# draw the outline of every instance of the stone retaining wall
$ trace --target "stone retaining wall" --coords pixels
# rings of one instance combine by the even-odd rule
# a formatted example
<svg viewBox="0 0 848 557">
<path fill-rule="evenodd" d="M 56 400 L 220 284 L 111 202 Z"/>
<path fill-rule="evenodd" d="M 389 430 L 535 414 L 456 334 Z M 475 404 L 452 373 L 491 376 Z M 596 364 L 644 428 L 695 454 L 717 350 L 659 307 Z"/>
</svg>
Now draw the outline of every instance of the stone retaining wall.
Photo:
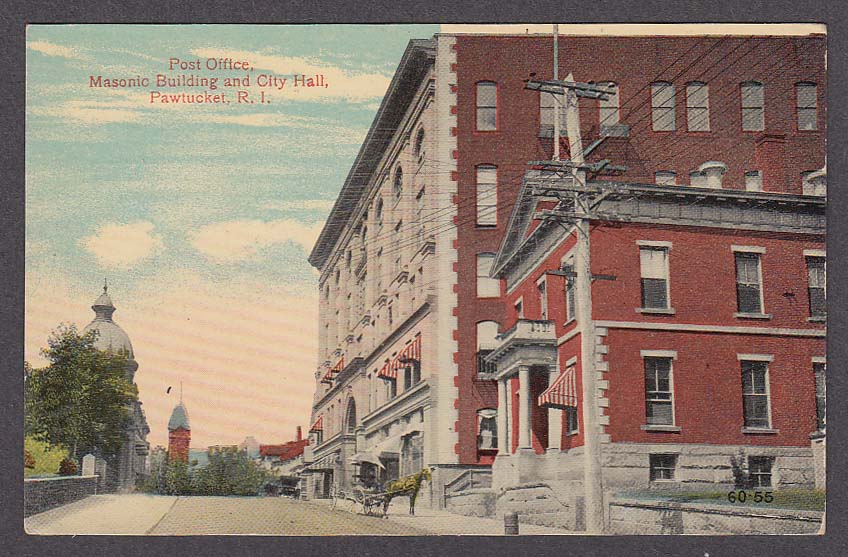
<svg viewBox="0 0 848 557">
<path fill-rule="evenodd" d="M 465 516 L 488 517 L 495 516 L 497 496 L 493 490 L 485 488 L 478 488 L 476 489 L 469 489 L 446 496 L 446 510 L 453 513 Z"/>
<path fill-rule="evenodd" d="M 29 478 L 24 480 L 24 516 L 26 517 L 96 494 L 98 475 L 88 475 L 86 476 L 67 476 L 44 478 Z"/>
<path fill-rule="evenodd" d="M 644 534 L 685 534 L 706 535 L 729 534 L 754 535 L 810 534 L 817 534 L 822 529 L 823 512 L 765 508 L 743 508 L 726 505 L 614 499 L 608 505 L 607 514 L 608 533 L 625 535 Z"/>
</svg>

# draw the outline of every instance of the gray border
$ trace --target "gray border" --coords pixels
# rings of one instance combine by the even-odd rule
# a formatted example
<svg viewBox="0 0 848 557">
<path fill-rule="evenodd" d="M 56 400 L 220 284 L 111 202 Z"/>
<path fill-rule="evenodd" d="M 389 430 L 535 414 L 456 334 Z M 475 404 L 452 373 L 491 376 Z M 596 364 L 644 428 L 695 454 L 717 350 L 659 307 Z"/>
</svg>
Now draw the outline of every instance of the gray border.
<svg viewBox="0 0 848 557">
<path fill-rule="evenodd" d="M 846 85 L 847 21 L 837 0 L 811 2 L 722 0 L 694 3 L 629 0 L 591 3 L 572 0 L 535 0 L 525 3 L 502 0 L 480 7 L 443 1 L 333 0 L 332 4 L 294 1 L 284 5 L 265 0 L 255 0 L 244 6 L 219 0 L 179 4 L 157 0 L 120 7 L 116 2 L 98 2 L 91 5 L 13 0 L 3 11 L 0 50 L 5 55 L 0 78 L 0 135 L 4 148 L 1 155 L 4 187 L 0 188 L 0 264 L 5 280 L 0 281 L 0 351 L 0 392 L 7 393 L 0 408 L 0 423 L 6 436 L 0 452 L 2 475 L 2 531 L 6 549 L 15 554 L 80 553 L 143 555 L 160 553 L 249 554 L 343 554 L 382 555 L 394 551 L 419 554 L 445 554 L 501 552 L 544 555 L 569 551 L 589 555 L 628 554 L 747 555 L 834 554 L 848 545 L 848 536 L 837 528 L 845 514 L 845 471 L 834 465 L 846 459 L 845 442 L 846 405 L 834 403 L 846 394 L 846 378 L 841 366 L 832 365 L 829 380 L 830 464 L 828 475 L 828 508 L 830 527 L 824 537 L 704 537 L 686 536 L 519 538 L 449 537 L 397 538 L 348 537 L 306 538 L 231 537 L 223 536 L 170 538 L 108 537 L 37 537 L 24 535 L 22 515 L 21 440 L 24 279 L 24 178 L 25 24 L 60 22 L 146 23 L 315 23 L 550 22 L 822 22 L 828 25 L 829 76 L 828 131 L 831 184 L 828 209 L 830 238 L 842 238 L 847 226 L 837 215 L 845 214 L 848 202 L 840 177 L 846 176 Z M 846 256 L 844 246 L 830 241 L 831 273 L 829 320 L 831 340 L 843 335 L 848 303 L 842 285 L 848 283 L 842 257 Z M 838 362 L 847 357 L 845 343 L 829 342 L 829 361 Z"/>
</svg>

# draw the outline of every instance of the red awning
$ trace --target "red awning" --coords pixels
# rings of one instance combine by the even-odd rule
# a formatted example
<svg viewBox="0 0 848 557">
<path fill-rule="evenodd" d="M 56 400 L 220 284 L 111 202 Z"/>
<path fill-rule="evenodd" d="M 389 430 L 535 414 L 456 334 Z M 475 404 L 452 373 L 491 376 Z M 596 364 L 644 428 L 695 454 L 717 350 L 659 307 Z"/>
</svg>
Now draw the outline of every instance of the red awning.
<svg viewBox="0 0 848 557">
<path fill-rule="evenodd" d="M 310 428 L 309 432 L 314 432 L 323 431 L 323 416 L 319 416 L 317 419 Z"/>
<path fill-rule="evenodd" d="M 344 356 L 342 356 L 338 362 L 331 368 L 325 373 L 321 380 L 324 383 L 331 384 L 333 380 L 335 375 L 339 374 L 344 368 Z"/>
<path fill-rule="evenodd" d="M 421 338 L 420 333 L 415 336 L 413 340 L 407 343 L 405 347 L 391 361 L 387 360 L 383 367 L 379 371 L 377 376 L 384 379 L 397 379 L 399 369 L 412 365 L 416 362 L 420 362 L 421 350 Z"/>
<path fill-rule="evenodd" d="M 553 383 L 538 397 L 538 406 L 555 408 L 576 407 L 577 405 L 575 370 L 574 366 L 569 368 L 560 373 Z"/>
</svg>

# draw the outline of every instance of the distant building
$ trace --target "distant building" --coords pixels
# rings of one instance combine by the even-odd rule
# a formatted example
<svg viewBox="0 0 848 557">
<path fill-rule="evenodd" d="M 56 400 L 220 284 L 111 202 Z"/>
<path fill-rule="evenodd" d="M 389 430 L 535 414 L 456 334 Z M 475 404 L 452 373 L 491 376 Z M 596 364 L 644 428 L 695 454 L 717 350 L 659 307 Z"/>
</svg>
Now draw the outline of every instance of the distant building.
<svg viewBox="0 0 848 557">
<path fill-rule="evenodd" d="M 278 476 L 293 476 L 297 474 L 302 467 L 305 448 L 309 445 L 308 439 L 303 439 L 301 427 L 297 426 L 296 435 L 295 440 L 280 444 L 259 446 L 259 462 L 260 466 Z"/>
<path fill-rule="evenodd" d="M 169 436 L 169 446 L 168 450 L 170 462 L 177 461 L 188 462 L 189 458 L 189 447 L 191 436 L 191 432 L 188 414 L 185 406 L 181 399 L 179 403 L 173 410 L 168 424 Z"/>
<path fill-rule="evenodd" d="M 247 436 L 238 446 L 239 450 L 245 451 L 248 457 L 254 459 L 259 457 L 259 449 L 260 445 L 258 441 L 252 436 Z"/>
<path fill-rule="evenodd" d="M 150 430 L 145 417 L 141 401 L 134 401 L 129 408 L 130 418 L 124 430 L 124 442 L 117 454 L 107 460 L 105 484 L 108 490 L 127 491 L 134 489 L 137 481 L 143 478 L 146 473 L 146 462 L 149 449 L 149 444 L 146 438 Z M 134 375 L 138 368 L 130 339 L 126 333 L 112 318 L 116 310 L 104 284 L 103 292 L 95 301 L 92 308 L 96 315 L 94 320 L 84 328 L 83 332 L 97 331 L 95 347 L 102 351 L 122 355 L 127 358 L 126 376 L 130 382 L 134 384 Z"/>
</svg>

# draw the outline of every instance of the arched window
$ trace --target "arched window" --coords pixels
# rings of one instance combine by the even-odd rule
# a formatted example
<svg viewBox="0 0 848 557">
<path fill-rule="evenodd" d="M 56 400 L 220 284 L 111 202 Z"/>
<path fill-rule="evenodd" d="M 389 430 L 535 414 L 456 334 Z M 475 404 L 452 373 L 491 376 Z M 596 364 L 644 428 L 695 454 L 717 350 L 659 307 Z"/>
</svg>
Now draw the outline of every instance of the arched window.
<svg viewBox="0 0 848 557">
<path fill-rule="evenodd" d="M 686 87 L 687 131 L 710 131 L 709 104 L 709 95 L 708 84 L 701 82 L 689 82 Z"/>
<path fill-rule="evenodd" d="M 375 218 L 378 224 L 378 225 L 382 225 L 383 221 L 383 198 L 378 199 L 375 211 Z"/>
<path fill-rule="evenodd" d="M 355 401 L 352 397 L 348 404 L 345 421 L 345 431 L 348 433 L 353 433 L 357 426 L 356 406 Z"/>
<path fill-rule="evenodd" d="M 613 126 L 619 123 L 620 117 L 619 111 L 620 103 L 617 84 L 614 82 L 602 82 L 598 84 L 607 89 L 614 91 L 614 94 L 609 94 L 606 99 L 599 99 L 599 123 L 602 128 L 606 127 Z"/>
<path fill-rule="evenodd" d="M 673 84 L 666 82 L 654 82 L 651 86 L 652 126 L 653 131 L 675 131 L 675 93 Z"/>
<path fill-rule="evenodd" d="M 478 374 L 494 374 L 497 370 L 496 365 L 486 362 L 485 357 L 495 349 L 497 344 L 497 336 L 499 329 L 499 324 L 494 321 L 482 321 L 477 324 L 476 331 L 477 353 L 477 370 Z"/>
<path fill-rule="evenodd" d="M 478 411 L 478 449 L 483 450 L 490 450 L 498 448 L 497 420 L 497 409 L 491 408 L 486 408 Z"/>
<path fill-rule="evenodd" d="M 742 119 L 742 131 L 760 131 L 764 130 L 764 89 L 762 83 L 754 81 L 749 81 L 741 84 L 740 88 Z"/>
<path fill-rule="evenodd" d="M 416 156 L 419 162 L 423 160 L 425 155 L 424 149 L 424 145 L 425 133 L 423 127 L 418 130 L 415 140 L 413 150 L 414 155 Z"/>
<path fill-rule="evenodd" d="M 498 123 L 497 110 L 498 100 L 497 83 L 490 81 L 481 81 L 477 83 L 476 94 L 476 129 L 479 131 L 492 131 L 497 130 Z"/>
<path fill-rule="evenodd" d="M 817 84 L 812 82 L 800 82 L 795 84 L 796 100 L 797 122 L 798 130 L 814 130 L 818 129 L 817 115 Z"/>
<path fill-rule="evenodd" d="M 395 196 L 400 198 L 403 188 L 403 173 L 402 169 L 399 165 L 395 172 L 393 183 L 393 191 Z"/>
</svg>

